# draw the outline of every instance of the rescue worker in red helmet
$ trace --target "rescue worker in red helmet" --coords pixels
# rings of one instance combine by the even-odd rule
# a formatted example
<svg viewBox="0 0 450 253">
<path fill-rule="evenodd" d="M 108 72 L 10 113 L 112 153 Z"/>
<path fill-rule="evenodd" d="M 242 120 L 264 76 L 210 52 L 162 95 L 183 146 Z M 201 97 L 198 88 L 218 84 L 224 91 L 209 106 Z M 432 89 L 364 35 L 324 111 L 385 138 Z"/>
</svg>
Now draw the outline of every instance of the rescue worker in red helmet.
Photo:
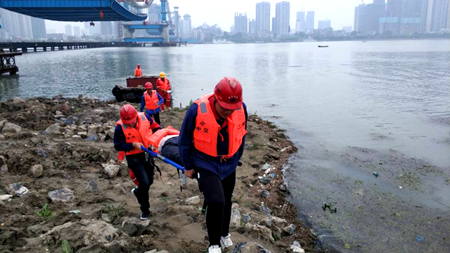
<svg viewBox="0 0 450 253">
<path fill-rule="evenodd" d="M 224 77 L 215 87 L 213 94 L 208 94 L 195 101 L 188 110 L 180 131 L 179 142 L 179 148 L 182 161 L 186 171 L 186 175 L 191 178 L 196 177 L 198 181 L 200 191 L 204 194 L 205 202 L 207 206 L 206 223 L 210 245 L 209 252 L 221 252 L 219 245 L 224 249 L 233 245 L 229 232 L 229 227 L 231 215 L 232 197 L 236 179 L 236 170 L 239 160 L 243 154 L 244 150 L 247 122 L 247 110 L 242 97 L 242 86 L 236 78 L 230 77 Z"/>
<path fill-rule="evenodd" d="M 170 108 L 171 106 L 171 86 L 170 82 L 166 77 L 165 73 L 161 71 L 159 77 L 156 82 L 156 87 L 158 91 L 159 94 L 163 97 L 165 101 L 163 105 L 161 105 L 162 111 L 164 111 L 165 107 Z"/>
<path fill-rule="evenodd" d="M 140 64 L 138 64 L 135 70 L 135 77 L 142 77 L 142 70 Z"/>
<path fill-rule="evenodd" d="M 140 218 L 143 220 L 148 220 L 150 216 L 149 189 L 154 180 L 154 162 L 153 158 L 147 158 L 144 152 L 141 148 L 143 146 L 147 148 L 149 147 L 149 140 L 152 134 L 161 128 L 159 124 L 155 123 L 151 117 L 146 117 L 145 113 L 138 113 L 134 107 L 128 103 L 122 106 L 120 113 L 120 119 L 116 124 L 114 136 L 114 146 L 117 151 L 125 151 L 125 156 L 127 160 L 128 166 L 131 169 L 140 185 L 132 190 L 140 206 L 141 213 Z"/>
<path fill-rule="evenodd" d="M 164 102 L 164 99 L 158 94 L 154 88 L 152 83 L 148 82 L 146 82 L 144 87 L 146 90 L 143 95 L 141 101 L 140 108 L 140 112 L 144 112 L 144 106 L 146 110 L 145 112 L 148 117 L 153 117 L 155 121 L 159 124 L 161 125 L 159 112 L 161 111 L 161 107 Z"/>
</svg>

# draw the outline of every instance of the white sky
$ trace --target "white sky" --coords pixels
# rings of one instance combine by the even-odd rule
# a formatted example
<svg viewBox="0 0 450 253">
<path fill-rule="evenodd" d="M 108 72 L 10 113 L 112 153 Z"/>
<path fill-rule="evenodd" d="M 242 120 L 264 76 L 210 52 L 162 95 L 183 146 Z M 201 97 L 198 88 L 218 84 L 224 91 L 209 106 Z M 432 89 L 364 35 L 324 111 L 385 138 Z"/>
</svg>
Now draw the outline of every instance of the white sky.
<svg viewBox="0 0 450 253">
<path fill-rule="evenodd" d="M 211 25 L 218 24 L 222 30 L 229 31 L 231 26 L 234 25 L 234 14 L 237 12 L 242 13 L 246 12 L 249 19 L 254 19 L 256 14 L 256 3 L 263 2 L 260 0 L 168 0 L 172 11 L 174 6 L 178 6 L 180 15 L 188 14 L 191 15 L 192 25 L 196 27 L 205 23 Z M 315 25 L 316 29 L 318 20 L 331 20 L 331 25 L 335 30 L 340 29 L 344 26 L 353 26 L 354 14 L 354 8 L 363 0 L 290 0 L 291 30 L 295 30 L 295 24 L 296 12 L 301 10 L 308 11 L 315 11 Z M 57 32 L 64 32 L 64 26 L 69 22 L 64 22 L 46 21 L 47 30 L 53 29 Z M 271 3 L 271 17 L 275 17 L 275 6 L 277 2 L 281 2 L 281 0 L 265 0 Z M 84 27 L 83 23 L 78 22 L 71 25 L 80 26 L 82 30 Z M 371 3 L 373 0 L 366 0 L 365 3 Z M 160 0 L 155 0 L 154 3 L 160 3 Z"/>
</svg>

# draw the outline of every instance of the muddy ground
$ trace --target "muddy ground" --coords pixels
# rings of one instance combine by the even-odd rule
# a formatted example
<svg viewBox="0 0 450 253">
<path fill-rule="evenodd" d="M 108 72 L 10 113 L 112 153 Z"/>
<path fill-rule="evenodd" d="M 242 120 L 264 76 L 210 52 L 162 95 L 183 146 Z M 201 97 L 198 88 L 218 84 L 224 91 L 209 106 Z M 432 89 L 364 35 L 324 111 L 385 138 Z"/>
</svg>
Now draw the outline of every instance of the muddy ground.
<svg viewBox="0 0 450 253">
<path fill-rule="evenodd" d="M 188 179 L 186 187 L 180 192 L 180 180 L 176 171 L 173 167 L 157 162 L 162 171 L 162 177 L 158 176 L 150 190 L 150 199 L 152 216 L 149 222 L 138 221 L 139 208 L 135 198 L 130 192 L 134 185 L 129 178 L 126 163 L 117 167 L 117 154 L 112 144 L 113 131 L 121 104 L 111 101 L 100 101 L 96 99 L 55 97 L 51 98 L 15 99 L 0 103 L 0 230 L 0 252 L 144 252 L 152 250 L 175 252 L 205 252 L 208 246 L 205 217 L 201 212 L 203 198 L 198 189 L 196 181 Z M 308 252 L 318 252 L 315 236 L 297 219 L 296 209 L 287 200 L 289 194 L 283 182 L 282 169 L 288 158 L 296 149 L 283 133 L 268 121 L 262 120 L 255 115 L 250 115 L 246 150 L 242 160 L 243 166 L 238 168 L 237 182 L 233 197 L 234 201 L 231 234 L 234 243 L 255 242 L 271 252 L 294 252 L 290 247 L 295 240 Z M 180 128 L 186 109 L 174 109 L 161 114 L 162 125 Z M 228 252 L 240 252 L 231 248 Z"/>
</svg>

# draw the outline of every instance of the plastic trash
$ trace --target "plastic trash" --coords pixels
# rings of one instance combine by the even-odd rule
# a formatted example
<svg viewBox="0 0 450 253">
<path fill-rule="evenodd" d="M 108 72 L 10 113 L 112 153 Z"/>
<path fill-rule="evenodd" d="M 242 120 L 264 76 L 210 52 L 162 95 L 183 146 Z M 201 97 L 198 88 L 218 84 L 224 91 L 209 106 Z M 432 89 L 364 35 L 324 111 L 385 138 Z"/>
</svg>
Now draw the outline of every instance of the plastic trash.
<svg viewBox="0 0 450 253">
<path fill-rule="evenodd" d="M 420 235 L 416 237 L 416 241 L 418 242 L 422 242 L 424 240 L 423 236 L 420 236 Z"/>
<path fill-rule="evenodd" d="M 373 175 L 376 177 L 380 176 L 379 175 L 379 173 L 377 172 L 373 172 Z"/>
</svg>

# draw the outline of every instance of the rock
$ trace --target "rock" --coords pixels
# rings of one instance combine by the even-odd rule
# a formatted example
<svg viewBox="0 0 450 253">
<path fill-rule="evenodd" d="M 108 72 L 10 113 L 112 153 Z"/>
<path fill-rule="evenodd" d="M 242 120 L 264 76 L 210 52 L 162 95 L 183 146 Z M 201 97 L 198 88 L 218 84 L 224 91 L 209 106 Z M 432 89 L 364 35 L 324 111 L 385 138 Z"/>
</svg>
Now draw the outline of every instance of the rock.
<svg viewBox="0 0 450 253">
<path fill-rule="evenodd" d="M 279 186 L 280 191 L 284 192 L 288 192 L 286 185 L 282 184 Z"/>
<path fill-rule="evenodd" d="M 262 203 L 260 207 L 260 211 L 264 214 L 266 215 L 270 215 L 271 211 L 270 208 L 269 208 Z"/>
<path fill-rule="evenodd" d="M 77 140 L 81 140 L 83 138 L 79 135 L 73 135 L 72 138 Z"/>
<path fill-rule="evenodd" d="M 95 181 L 96 180 L 90 180 L 88 183 L 87 187 L 86 185 L 86 190 L 90 191 L 97 192 L 99 191 L 98 187 Z"/>
<path fill-rule="evenodd" d="M 140 236 L 149 226 L 150 222 L 149 220 L 143 221 L 133 217 L 134 218 L 129 218 L 124 220 L 122 224 L 122 231 L 126 233 L 130 236 Z"/>
<path fill-rule="evenodd" d="M 35 153 L 39 156 L 45 158 L 47 158 L 47 154 L 44 150 L 40 149 L 36 150 L 35 149 Z"/>
<path fill-rule="evenodd" d="M 262 166 L 261 166 L 260 170 L 265 171 L 266 171 L 266 170 L 271 168 L 270 164 L 266 163 Z"/>
<path fill-rule="evenodd" d="M 261 221 L 261 225 L 265 226 L 269 228 L 272 226 L 272 219 L 269 217 L 265 218 L 265 219 Z"/>
<path fill-rule="evenodd" d="M 51 191 L 48 194 L 49 198 L 53 201 L 51 202 L 69 202 L 74 200 L 74 198 L 75 198 L 72 190 L 66 188 L 62 188 L 62 189 Z"/>
<path fill-rule="evenodd" d="M 87 136 L 89 136 L 96 135 L 97 133 L 97 128 L 99 128 L 95 125 L 91 125 L 89 126 L 88 127 Z"/>
<path fill-rule="evenodd" d="M 97 134 L 92 134 L 94 135 L 87 135 L 90 137 L 86 138 L 86 141 L 97 141 L 99 138 Z"/>
<path fill-rule="evenodd" d="M 6 138 L 4 135 L 0 134 L 0 140 L 5 140 Z"/>
<path fill-rule="evenodd" d="M 23 98 L 17 97 L 16 96 L 13 100 L 13 104 L 24 103 L 26 102 Z"/>
<path fill-rule="evenodd" d="M 77 132 L 77 136 L 78 135 L 82 138 L 86 138 L 87 136 L 87 132 L 83 131 L 84 132 Z"/>
<path fill-rule="evenodd" d="M 106 133 L 109 138 L 112 139 L 114 138 L 114 128 L 110 128 Z"/>
<path fill-rule="evenodd" d="M 248 231 L 247 232 L 256 234 L 263 238 L 271 241 L 272 242 L 276 241 L 275 240 L 272 236 L 272 232 L 271 229 L 261 225 L 255 225 L 248 223 L 244 225 L 244 230 Z"/>
<path fill-rule="evenodd" d="M 104 134 L 99 134 L 99 141 L 104 142 L 106 139 L 106 135 Z"/>
<path fill-rule="evenodd" d="M 269 191 L 265 190 L 262 192 L 262 197 L 264 198 L 268 198 L 270 195 Z"/>
<path fill-rule="evenodd" d="M 109 164 L 110 165 L 106 165 L 105 169 L 105 173 L 109 178 L 113 178 L 116 177 L 119 171 L 120 167 L 119 165 Z"/>
<path fill-rule="evenodd" d="M 294 224 L 290 224 L 290 225 L 283 228 L 283 232 L 288 235 L 290 235 L 290 236 L 294 234 L 296 226 Z"/>
<path fill-rule="evenodd" d="M 265 185 L 269 184 L 272 178 L 270 177 L 264 176 L 266 177 L 263 177 L 259 179 L 261 183 Z"/>
<path fill-rule="evenodd" d="M 281 149 L 279 147 L 271 143 L 270 142 L 267 146 L 275 151 L 279 151 Z"/>
<path fill-rule="evenodd" d="M 2 172 L 8 172 L 8 168 L 6 164 L 2 165 L 0 168 L 0 172 L 4 173 Z"/>
<path fill-rule="evenodd" d="M 128 195 L 126 194 L 128 193 L 132 194 L 130 192 L 125 190 L 121 184 L 116 184 L 115 186 L 114 184 L 114 189 L 115 189 L 119 190 L 122 194 Z"/>
<path fill-rule="evenodd" d="M 0 120 L 0 130 L 3 126 L 4 128 L 4 126 L 7 121 L 8 120 Z"/>
<path fill-rule="evenodd" d="M 102 220 L 106 221 L 104 222 L 112 223 L 114 220 L 113 216 L 112 218 L 110 214 L 104 213 L 101 215 Z"/>
<path fill-rule="evenodd" d="M 296 241 L 295 240 L 291 246 L 290 244 L 290 248 L 288 250 L 289 253 L 305 253 L 304 249 L 302 249 L 300 243 Z"/>
<path fill-rule="evenodd" d="M 14 183 L 9 185 L 9 189 L 11 194 L 12 195 L 16 196 L 21 197 L 25 196 L 29 194 L 29 190 L 25 187 L 23 186 L 19 183 Z"/>
<path fill-rule="evenodd" d="M 274 216 L 271 216 L 273 222 L 277 225 L 282 225 L 287 223 L 287 221 L 285 219 Z"/>
<path fill-rule="evenodd" d="M 238 208 L 232 208 L 231 213 L 230 225 L 236 227 L 240 227 L 241 225 L 241 216 L 240 212 Z"/>
<path fill-rule="evenodd" d="M 64 105 L 61 105 L 60 110 L 67 113 L 68 112 L 72 111 L 71 110 L 70 106 L 66 104 L 62 104 Z"/>
<path fill-rule="evenodd" d="M 191 197 L 185 200 L 185 203 L 188 205 L 196 205 L 200 203 L 201 201 L 200 197 L 198 196 L 195 196 Z"/>
<path fill-rule="evenodd" d="M 250 220 L 251 222 L 251 216 L 248 214 L 246 214 L 242 216 L 242 220 L 245 224 L 249 222 Z"/>
<path fill-rule="evenodd" d="M 9 133 L 15 134 L 20 132 L 21 131 L 21 127 L 15 124 L 8 122 L 6 122 L 2 130 L 2 133 L 6 134 Z"/>
<path fill-rule="evenodd" d="M 60 132 L 60 127 L 59 123 L 54 123 L 56 124 L 51 125 L 48 127 L 47 128 L 44 132 L 46 134 L 52 135 L 53 134 L 59 134 Z"/>
<path fill-rule="evenodd" d="M 13 195 L 0 195 L 0 201 L 6 201 L 13 197 Z"/>
<path fill-rule="evenodd" d="M 235 249 L 234 247 L 233 253 L 272 253 L 259 244 L 255 242 L 242 242 L 237 244 L 236 243 Z"/>
<path fill-rule="evenodd" d="M 93 245 L 98 243 L 103 244 L 109 243 L 115 240 L 119 237 L 117 233 L 117 229 L 110 224 L 103 221 L 97 220 L 83 219 L 77 222 L 68 222 L 62 225 L 54 227 L 48 232 L 41 237 L 44 241 L 53 239 L 66 238 L 71 238 L 71 241 L 74 241 L 81 246 Z M 86 252 L 92 252 L 91 250 Z"/>
<path fill-rule="evenodd" d="M 32 177 L 37 178 L 41 177 L 43 174 L 43 166 L 40 164 L 36 165 L 33 165 L 30 169 L 30 173 Z"/>
<path fill-rule="evenodd" d="M 153 250 L 145 252 L 143 253 L 170 253 L 168 251 L 164 250 L 158 251 L 157 249 L 153 249 Z"/>
<path fill-rule="evenodd" d="M 51 229 L 50 228 L 48 225 L 44 224 L 45 225 L 38 224 L 36 225 L 30 226 L 26 228 L 27 233 L 29 236 L 30 237 L 38 237 L 38 236 L 47 232 Z"/>
<path fill-rule="evenodd" d="M 4 156 L 0 155 L 0 166 L 2 166 L 6 164 L 7 162 L 7 160 Z"/>
</svg>

